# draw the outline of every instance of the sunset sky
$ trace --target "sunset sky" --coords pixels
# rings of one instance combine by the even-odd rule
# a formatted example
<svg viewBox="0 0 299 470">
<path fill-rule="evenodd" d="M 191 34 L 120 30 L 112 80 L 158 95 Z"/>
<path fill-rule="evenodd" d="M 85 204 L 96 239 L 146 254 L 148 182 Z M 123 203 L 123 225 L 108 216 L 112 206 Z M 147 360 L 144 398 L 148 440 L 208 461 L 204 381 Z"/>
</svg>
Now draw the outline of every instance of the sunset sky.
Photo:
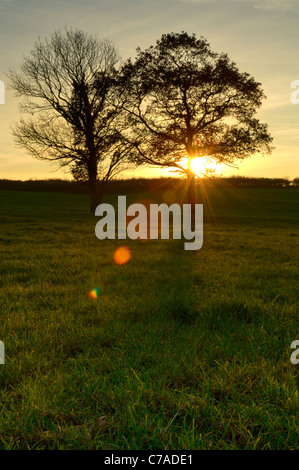
<svg viewBox="0 0 299 470">
<path fill-rule="evenodd" d="M 10 68 L 18 69 L 22 62 L 22 57 L 29 54 L 37 37 L 44 38 L 65 25 L 79 28 L 88 33 L 97 34 L 100 39 L 106 37 L 115 42 L 123 59 L 134 57 L 138 46 L 143 49 L 155 44 L 163 33 L 186 31 L 206 38 L 215 52 L 226 52 L 237 65 L 240 71 L 250 73 L 256 81 L 261 82 L 267 98 L 258 114 L 261 120 L 268 123 L 270 132 L 274 138 L 275 151 L 268 157 L 255 156 L 239 164 L 239 169 L 225 168 L 220 171 L 225 176 L 234 175 L 294 178 L 299 175 L 299 105 L 291 104 L 291 82 L 299 79 L 299 0 L 83 0 L 0 0 L 0 30 L 1 48 L 0 79 L 7 86 L 6 74 Z M 10 129 L 11 124 L 19 119 L 18 100 L 6 87 L 4 104 L 0 104 L 0 178 L 17 179 L 70 177 L 67 173 L 45 162 L 38 161 L 24 151 L 16 147 Z M 129 176 L 158 176 L 162 174 L 160 169 L 148 169 L 144 167 Z"/>
</svg>

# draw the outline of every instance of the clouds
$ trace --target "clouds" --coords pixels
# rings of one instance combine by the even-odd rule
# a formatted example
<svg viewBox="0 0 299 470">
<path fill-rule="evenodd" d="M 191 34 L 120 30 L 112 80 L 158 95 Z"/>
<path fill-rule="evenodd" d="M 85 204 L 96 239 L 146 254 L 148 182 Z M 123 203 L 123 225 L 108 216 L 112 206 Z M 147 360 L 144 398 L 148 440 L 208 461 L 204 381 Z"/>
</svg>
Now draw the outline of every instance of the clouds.
<svg viewBox="0 0 299 470">
<path fill-rule="evenodd" d="M 0 36 L 1 46 L 0 79 L 6 84 L 5 74 L 10 67 L 19 68 L 23 56 L 28 54 L 38 36 L 47 37 L 56 29 L 62 28 L 64 24 L 81 29 L 89 33 L 112 39 L 119 47 L 123 59 L 136 54 L 136 47 L 147 48 L 161 37 L 162 33 L 186 31 L 206 38 L 215 52 L 226 52 L 237 65 L 241 71 L 250 73 L 262 86 L 268 98 L 264 103 L 260 111 L 260 118 L 269 124 L 269 128 L 274 137 L 275 152 L 265 162 L 257 156 L 240 166 L 241 174 L 249 174 L 273 176 L 281 176 L 285 172 L 281 169 L 285 164 L 291 177 L 299 174 L 298 158 L 299 134 L 299 105 L 292 105 L 290 99 L 291 90 L 290 85 L 293 80 L 299 79 L 298 55 L 299 33 L 298 24 L 299 0 L 162 0 L 83 0 L 4 0 L 0 0 Z M 17 106 L 18 101 L 7 88 L 5 104 L 0 106 L 0 169 L 3 177 L 23 178 L 49 176 L 55 168 L 34 159 L 20 149 L 16 149 L 9 125 L 20 118 Z M 143 169 L 139 169 L 135 176 L 142 174 Z M 267 166 L 274 163 L 273 170 Z"/>
<path fill-rule="evenodd" d="M 286 11 L 295 9 L 298 5 L 298 0 L 176 0 L 183 3 L 198 4 L 208 4 L 217 5 L 234 4 L 234 3 L 251 5 L 255 8 L 262 10 L 266 10 L 271 11 L 275 10 Z"/>
</svg>

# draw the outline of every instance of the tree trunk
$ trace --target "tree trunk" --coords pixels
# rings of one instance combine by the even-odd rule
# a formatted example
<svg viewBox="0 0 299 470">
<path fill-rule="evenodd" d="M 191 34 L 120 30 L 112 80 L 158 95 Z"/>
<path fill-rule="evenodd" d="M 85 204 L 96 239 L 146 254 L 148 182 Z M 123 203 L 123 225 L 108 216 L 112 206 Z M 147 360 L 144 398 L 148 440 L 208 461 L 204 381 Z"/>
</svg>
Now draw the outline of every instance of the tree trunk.
<svg viewBox="0 0 299 470">
<path fill-rule="evenodd" d="M 103 199 L 104 192 L 106 183 L 106 181 L 101 180 L 103 181 L 98 182 L 98 204 L 101 204 Z"/>
<path fill-rule="evenodd" d="M 98 194 L 97 185 L 92 183 L 90 186 L 90 212 L 93 213 L 94 213 L 96 208 L 100 202 L 99 201 Z"/>
<path fill-rule="evenodd" d="M 97 178 L 97 167 L 96 162 L 94 163 L 89 165 L 89 182 L 90 202 L 90 213 L 94 213 L 97 206 L 100 202 L 99 192 Z"/>
<path fill-rule="evenodd" d="M 190 170 L 187 177 L 187 200 L 189 205 L 190 203 L 191 207 L 191 212 L 194 213 L 195 211 L 195 204 L 197 203 L 196 186 L 195 176 L 194 172 Z"/>
</svg>

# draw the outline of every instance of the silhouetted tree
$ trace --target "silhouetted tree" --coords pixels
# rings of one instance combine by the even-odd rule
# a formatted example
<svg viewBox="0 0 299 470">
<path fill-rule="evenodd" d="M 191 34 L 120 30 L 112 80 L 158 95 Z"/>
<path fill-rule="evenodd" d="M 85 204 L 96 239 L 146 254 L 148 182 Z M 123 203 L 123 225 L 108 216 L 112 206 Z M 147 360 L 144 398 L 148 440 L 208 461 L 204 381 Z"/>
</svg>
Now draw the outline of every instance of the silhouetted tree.
<svg viewBox="0 0 299 470">
<path fill-rule="evenodd" d="M 35 117 L 26 121 L 22 119 L 12 130 L 18 144 L 26 149 L 38 159 L 57 162 L 62 166 L 70 166 L 77 171 L 83 171 L 88 180 L 90 192 L 90 208 L 93 212 L 100 201 L 104 183 L 125 163 L 128 148 L 130 144 L 121 138 L 122 118 L 115 99 L 114 90 L 117 73 L 116 67 L 119 57 L 115 45 L 107 40 L 100 41 L 95 37 L 90 36 L 79 30 L 65 28 L 64 32 L 56 31 L 49 39 L 42 42 L 39 38 L 30 55 L 24 59 L 20 74 L 12 70 L 9 75 L 11 88 L 15 90 L 18 96 L 27 98 L 21 108 Z M 98 176 L 99 170 L 101 174 L 100 182 Z"/>
<path fill-rule="evenodd" d="M 135 145 L 135 160 L 142 163 L 175 168 L 188 176 L 189 184 L 189 202 L 194 203 L 194 174 L 191 169 L 191 158 L 209 156 L 219 162 L 232 165 L 236 159 L 244 159 L 257 152 L 270 153 L 272 139 L 268 132 L 266 124 L 260 122 L 254 116 L 265 97 L 260 85 L 247 73 L 241 73 L 227 55 L 214 53 L 205 39 L 182 32 L 162 35 L 155 45 L 143 51 L 138 47 L 136 61 L 128 60 L 122 68 L 121 73 L 123 91 L 127 91 L 125 109 L 129 117 L 131 128 L 126 135 L 127 141 Z M 182 164 L 182 159 L 188 157 L 187 169 Z"/>
<path fill-rule="evenodd" d="M 101 164 L 98 165 L 97 178 L 97 203 L 101 202 L 107 183 L 126 168 L 129 168 L 128 157 L 130 153 L 130 145 L 122 139 L 121 133 L 115 135 L 114 142 L 111 142 L 110 149 L 105 154 L 105 158 L 101 160 Z M 71 172 L 74 180 L 78 182 L 89 183 L 89 174 L 88 167 L 84 161 L 77 160 L 71 164 Z"/>
</svg>

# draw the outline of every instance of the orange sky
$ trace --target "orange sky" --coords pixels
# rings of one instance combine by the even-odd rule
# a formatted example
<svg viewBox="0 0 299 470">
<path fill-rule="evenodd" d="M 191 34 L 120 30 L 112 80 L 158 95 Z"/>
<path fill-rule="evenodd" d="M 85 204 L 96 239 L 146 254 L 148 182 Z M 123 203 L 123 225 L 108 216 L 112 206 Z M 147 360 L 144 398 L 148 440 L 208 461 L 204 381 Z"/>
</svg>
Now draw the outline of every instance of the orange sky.
<svg viewBox="0 0 299 470">
<path fill-rule="evenodd" d="M 240 70 L 250 73 L 257 81 L 261 82 L 267 98 L 258 115 L 261 120 L 267 122 L 276 147 L 271 156 L 261 157 L 257 155 L 239 164 L 239 169 L 221 167 L 221 172 L 224 176 L 233 175 L 279 177 L 299 177 L 299 160 L 297 155 L 299 144 L 299 105 L 291 103 L 291 82 L 299 79 L 298 58 L 299 30 L 298 26 L 299 0 L 165 0 L 161 1 L 153 0 L 101 0 L 86 0 L 82 2 L 78 0 L 47 1 L 43 0 L 0 0 L 0 30 L 1 48 L 0 79 L 5 85 L 5 104 L 0 104 L 0 178 L 17 179 L 71 177 L 65 171 L 57 170 L 57 166 L 36 160 L 22 149 L 16 148 L 10 129 L 11 124 L 19 119 L 18 100 L 8 89 L 5 74 L 9 68 L 19 68 L 23 56 L 29 54 L 38 36 L 47 37 L 56 29 L 68 24 L 92 34 L 97 33 L 100 38 L 107 37 L 117 44 L 123 59 L 135 56 L 136 47 L 146 48 L 153 44 L 163 33 L 184 31 L 205 37 L 215 52 L 227 52 Z M 153 176 L 166 175 L 168 170 L 142 167 L 127 176 Z"/>
</svg>

